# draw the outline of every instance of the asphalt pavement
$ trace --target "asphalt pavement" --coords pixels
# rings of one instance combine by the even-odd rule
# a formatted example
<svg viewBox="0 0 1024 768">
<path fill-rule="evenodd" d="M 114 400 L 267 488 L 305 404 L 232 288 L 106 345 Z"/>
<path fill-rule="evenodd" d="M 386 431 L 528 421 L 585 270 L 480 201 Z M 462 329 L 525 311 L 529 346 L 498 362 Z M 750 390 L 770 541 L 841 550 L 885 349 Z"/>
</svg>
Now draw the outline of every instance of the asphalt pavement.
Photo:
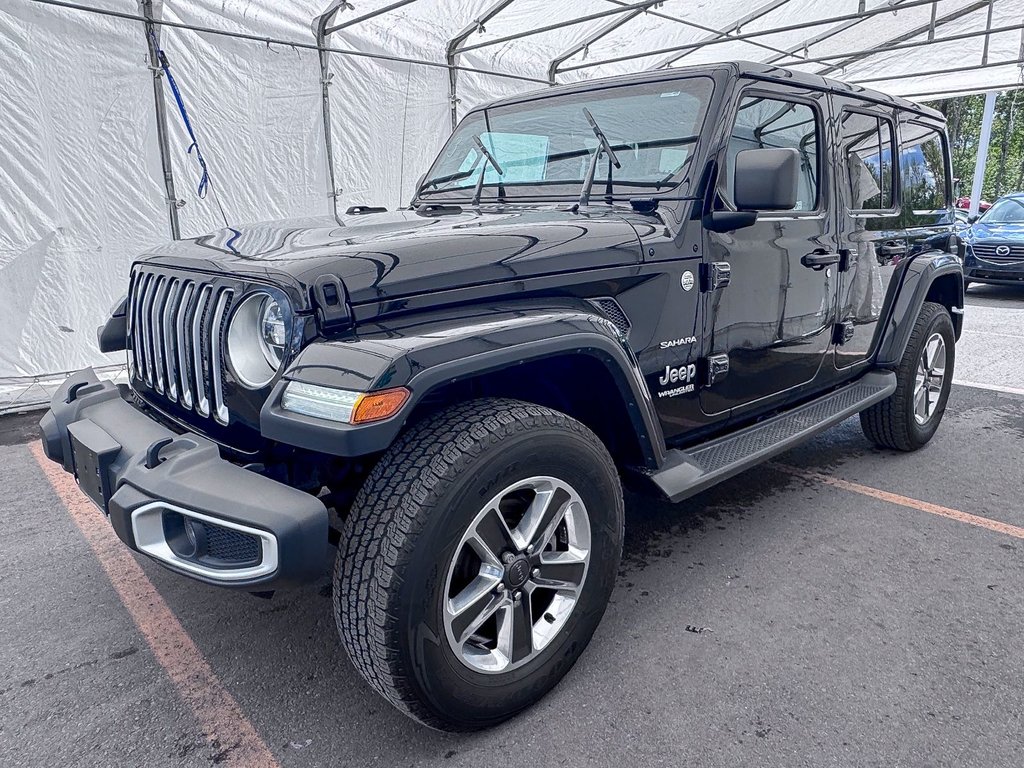
<svg viewBox="0 0 1024 768">
<path fill-rule="evenodd" d="M 167 605 L 196 653 L 229 696 L 281 766 L 939 766 L 1018 767 L 1024 747 L 1024 471 L 1024 291 L 971 287 L 956 381 L 944 422 L 930 446 L 912 455 L 876 449 L 862 437 L 856 418 L 679 506 L 628 497 L 625 557 L 610 608 L 587 652 L 565 680 L 536 707 L 497 729 L 470 735 L 448 735 L 424 729 L 391 708 L 357 677 L 335 635 L 326 576 L 321 583 L 267 600 L 192 583 L 140 558 L 157 600 Z M 30 450 L 36 416 L 0 419 L 0 765 L 9 766 L 205 766 L 231 761 L 232 733 L 212 733 L 191 704 L 208 673 L 172 677 L 153 649 L 154 629 L 140 626 Z"/>
</svg>

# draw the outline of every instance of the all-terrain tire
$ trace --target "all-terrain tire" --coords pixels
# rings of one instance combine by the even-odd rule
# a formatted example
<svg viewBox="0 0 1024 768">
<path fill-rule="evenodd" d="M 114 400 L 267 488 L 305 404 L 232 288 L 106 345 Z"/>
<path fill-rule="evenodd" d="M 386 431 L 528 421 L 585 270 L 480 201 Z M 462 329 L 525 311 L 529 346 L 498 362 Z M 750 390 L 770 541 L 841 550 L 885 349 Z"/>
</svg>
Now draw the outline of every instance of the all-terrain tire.
<svg viewBox="0 0 1024 768">
<path fill-rule="evenodd" d="M 567 673 L 588 643 L 600 621 L 613 588 L 621 554 L 624 515 L 621 483 L 611 456 L 596 435 L 580 422 L 552 409 L 509 399 L 480 399 L 449 408 L 412 426 L 382 457 L 359 492 L 344 527 L 334 571 L 334 608 L 338 630 L 353 664 L 370 685 L 395 706 L 426 725 L 443 730 L 472 730 L 498 724 L 539 700 Z M 526 665 L 497 674 L 482 674 L 459 659 L 446 637 L 442 607 L 447 600 L 445 581 L 466 527 L 495 494 L 519 480 L 539 475 L 560 478 L 577 490 L 589 516 L 591 535 L 590 563 L 576 605 L 559 633 Z"/>
<path fill-rule="evenodd" d="M 955 357 L 955 337 L 950 315 L 943 305 L 926 301 L 917 319 L 897 371 L 897 389 L 891 396 L 861 412 L 860 417 L 862 429 L 866 437 L 878 446 L 903 451 L 914 451 L 928 443 L 938 427 L 945 409 L 952 381 Z M 926 344 L 936 333 L 942 338 L 945 350 L 944 374 L 937 402 L 929 418 L 922 425 L 915 417 L 915 394 L 918 384 L 918 366 Z"/>
</svg>

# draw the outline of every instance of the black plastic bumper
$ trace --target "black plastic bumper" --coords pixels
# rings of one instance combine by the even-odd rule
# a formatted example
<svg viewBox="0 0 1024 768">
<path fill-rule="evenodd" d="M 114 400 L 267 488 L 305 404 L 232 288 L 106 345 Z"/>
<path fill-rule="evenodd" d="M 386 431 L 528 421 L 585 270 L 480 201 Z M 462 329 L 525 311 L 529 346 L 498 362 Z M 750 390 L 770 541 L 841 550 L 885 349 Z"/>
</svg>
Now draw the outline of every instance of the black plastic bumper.
<svg viewBox="0 0 1024 768">
<path fill-rule="evenodd" d="M 311 581 L 323 574 L 329 552 L 327 510 L 317 498 L 222 459 L 216 444 L 193 433 L 177 434 L 126 402 L 116 384 L 98 381 L 91 368 L 70 376 L 57 392 L 40 423 L 46 455 L 76 477 L 82 490 L 106 513 L 118 537 L 131 548 L 148 555 L 170 569 L 208 583 L 259 591 Z M 240 552 L 238 561 L 211 558 L 206 552 L 205 530 L 220 543 L 220 551 Z M 200 537 L 191 532 L 187 541 L 176 528 L 186 518 Z M 245 554 L 258 551 L 260 567 L 244 560 Z M 169 544 L 155 541 L 163 536 Z"/>
</svg>

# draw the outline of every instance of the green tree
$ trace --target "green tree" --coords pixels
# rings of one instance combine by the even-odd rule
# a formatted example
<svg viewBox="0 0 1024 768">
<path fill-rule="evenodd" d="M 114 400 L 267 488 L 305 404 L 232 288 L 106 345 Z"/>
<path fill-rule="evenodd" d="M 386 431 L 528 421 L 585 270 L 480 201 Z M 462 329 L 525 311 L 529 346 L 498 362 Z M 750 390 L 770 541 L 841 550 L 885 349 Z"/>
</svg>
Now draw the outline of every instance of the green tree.
<svg viewBox="0 0 1024 768">
<path fill-rule="evenodd" d="M 996 101 L 985 177 L 982 194 L 983 199 L 991 201 L 1008 192 L 1024 191 L 1024 94 L 1020 88 L 999 95 Z M 938 101 L 930 104 L 946 116 L 953 164 L 953 175 L 961 180 L 960 195 L 969 195 L 973 181 L 985 99 L 984 95 L 970 95 Z"/>
</svg>

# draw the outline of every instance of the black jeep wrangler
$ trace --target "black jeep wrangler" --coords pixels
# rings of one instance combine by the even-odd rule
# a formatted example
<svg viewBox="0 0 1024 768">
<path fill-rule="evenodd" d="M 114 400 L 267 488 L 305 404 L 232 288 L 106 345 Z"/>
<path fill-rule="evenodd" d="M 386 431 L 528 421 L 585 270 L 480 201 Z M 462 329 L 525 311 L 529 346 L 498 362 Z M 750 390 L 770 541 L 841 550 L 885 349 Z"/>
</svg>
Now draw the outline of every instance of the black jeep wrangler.
<svg viewBox="0 0 1024 768">
<path fill-rule="evenodd" d="M 159 248 L 134 262 L 128 293 L 98 334 L 103 351 L 127 350 L 130 385 L 115 386 L 84 370 L 66 380 L 41 423 L 47 455 L 74 475 L 129 547 L 188 577 L 258 593 L 320 578 L 331 555 L 337 628 L 354 664 L 378 693 L 425 724 L 451 730 L 495 725 L 538 700 L 572 667 L 597 627 L 615 582 L 623 536 L 623 483 L 679 502 L 857 413 L 868 440 L 893 450 L 912 451 L 929 442 L 945 410 L 962 319 L 964 282 L 953 227 L 949 151 L 938 112 L 869 90 L 780 68 L 730 63 L 586 82 L 495 102 L 468 113 L 425 175 L 406 210 L 353 207 L 342 217 L 233 228 Z"/>
</svg>

